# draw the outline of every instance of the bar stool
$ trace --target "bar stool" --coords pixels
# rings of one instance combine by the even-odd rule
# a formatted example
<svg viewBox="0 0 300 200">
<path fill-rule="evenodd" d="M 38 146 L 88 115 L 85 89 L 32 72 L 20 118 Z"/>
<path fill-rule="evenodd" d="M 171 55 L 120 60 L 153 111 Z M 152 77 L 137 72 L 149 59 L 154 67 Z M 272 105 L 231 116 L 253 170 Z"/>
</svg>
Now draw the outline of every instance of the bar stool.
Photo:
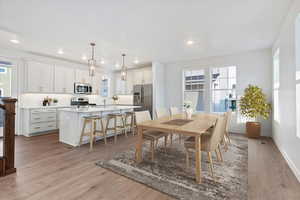
<svg viewBox="0 0 300 200">
<path fill-rule="evenodd" d="M 125 131 L 125 134 L 127 138 L 127 133 L 125 129 L 124 116 L 122 113 L 112 113 L 107 115 L 107 121 L 105 131 L 107 135 L 107 131 L 113 130 L 114 132 L 114 141 L 116 144 L 117 140 L 117 132 L 120 131 L 122 132 Z M 110 123 L 113 119 L 113 126 L 111 127 L 109 127 Z M 122 124 L 118 124 L 118 119 L 119 121 Z"/>
<path fill-rule="evenodd" d="M 82 144 L 83 135 L 84 136 L 89 136 L 90 138 L 90 151 L 94 150 L 93 149 L 93 143 L 96 138 L 96 136 L 103 136 L 105 144 L 107 143 L 106 136 L 106 132 L 104 129 L 102 118 L 102 117 L 98 115 L 93 115 L 95 116 L 84 116 L 84 121 L 82 130 L 80 138 L 79 146 L 83 145 Z M 91 128 L 89 132 L 85 132 L 85 130 L 88 124 L 92 125 L 91 126 Z M 100 124 L 101 129 L 99 131 L 97 128 L 97 122 L 101 123 Z"/>
<path fill-rule="evenodd" d="M 135 130 L 136 126 L 135 116 L 134 112 L 125 112 L 125 130 L 127 133 L 127 129 L 131 130 L 134 137 L 135 134 Z"/>
</svg>

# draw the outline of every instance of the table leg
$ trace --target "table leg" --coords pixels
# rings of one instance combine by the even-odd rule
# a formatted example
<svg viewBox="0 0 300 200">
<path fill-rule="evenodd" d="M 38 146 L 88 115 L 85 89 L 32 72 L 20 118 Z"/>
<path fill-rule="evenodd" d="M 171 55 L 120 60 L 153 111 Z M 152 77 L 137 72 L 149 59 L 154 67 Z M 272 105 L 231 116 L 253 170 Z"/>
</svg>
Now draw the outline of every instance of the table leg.
<svg viewBox="0 0 300 200">
<path fill-rule="evenodd" d="M 143 136 L 143 129 L 140 127 L 138 127 L 138 141 L 136 145 L 136 162 L 139 163 L 142 161 L 142 152 Z"/>
<path fill-rule="evenodd" d="M 199 185 L 201 182 L 201 138 L 200 136 L 196 136 L 195 139 L 195 143 L 196 147 L 195 145 L 196 153 L 195 152 L 196 159 L 195 157 L 196 165 L 196 181 Z"/>
</svg>

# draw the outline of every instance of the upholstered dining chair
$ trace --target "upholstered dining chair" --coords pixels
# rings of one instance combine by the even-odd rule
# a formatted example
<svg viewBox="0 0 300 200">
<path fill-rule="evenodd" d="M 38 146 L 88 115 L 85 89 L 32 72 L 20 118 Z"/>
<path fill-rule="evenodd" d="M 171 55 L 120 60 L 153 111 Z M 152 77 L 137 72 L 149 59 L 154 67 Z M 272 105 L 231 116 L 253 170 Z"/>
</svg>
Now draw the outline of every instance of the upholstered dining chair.
<svg viewBox="0 0 300 200">
<path fill-rule="evenodd" d="M 160 118 L 170 116 L 170 114 L 166 108 L 160 108 L 156 109 L 156 115 L 157 119 Z M 170 142 L 171 146 L 173 142 L 173 135 L 174 134 L 170 133 Z"/>
<path fill-rule="evenodd" d="M 212 134 L 205 134 L 201 136 L 201 151 L 203 151 L 207 152 L 207 156 L 210 164 L 211 177 L 212 176 L 215 181 L 215 179 L 213 169 L 212 151 L 213 152 L 217 152 L 221 155 L 220 145 L 219 145 L 224 135 L 224 132 L 226 124 L 226 117 L 227 116 L 223 115 L 218 117 L 216 124 L 212 130 Z M 184 146 L 186 150 L 186 161 L 187 169 L 189 166 L 189 158 L 190 150 L 195 150 L 195 137 L 190 137 L 185 140 L 184 145 Z"/>
<path fill-rule="evenodd" d="M 170 115 L 175 115 L 180 113 L 179 109 L 176 107 L 170 107 L 170 111 L 169 109 Z"/>
<path fill-rule="evenodd" d="M 170 107 L 169 111 L 171 116 L 174 115 L 181 113 L 180 112 L 179 108 L 177 107 Z M 178 135 L 179 139 L 179 143 L 183 142 L 182 141 L 182 135 L 180 134 Z"/>
<path fill-rule="evenodd" d="M 167 145 L 168 133 L 166 133 L 155 131 L 144 131 L 143 134 L 143 139 L 146 140 L 150 141 L 151 151 L 151 159 L 153 162 L 154 158 L 154 147 L 155 141 L 158 141 L 159 139 L 164 137 L 165 139 L 165 143 L 164 141 L 165 149 Z M 135 117 L 137 125 L 142 122 L 152 120 L 149 111 L 137 111 L 139 112 L 135 112 Z"/>
<path fill-rule="evenodd" d="M 232 114 L 231 110 L 229 110 L 224 114 L 226 118 L 225 125 L 224 135 L 222 141 L 220 142 L 224 145 L 225 151 L 229 151 L 228 150 L 229 147 L 228 147 L 231 143 L 230 137 L 229 135 L 229 131 L 231 119 L 231 114 Z"/>
</svg>

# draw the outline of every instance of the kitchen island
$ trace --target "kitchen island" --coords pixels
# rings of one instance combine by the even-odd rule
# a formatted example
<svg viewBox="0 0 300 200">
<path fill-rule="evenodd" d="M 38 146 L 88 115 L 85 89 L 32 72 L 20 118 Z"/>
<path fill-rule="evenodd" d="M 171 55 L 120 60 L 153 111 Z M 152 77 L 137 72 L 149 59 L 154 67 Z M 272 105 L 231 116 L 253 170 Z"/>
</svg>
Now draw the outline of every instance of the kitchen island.
<svg viewBox="0 0 300 200">
<path fill-rule="evenodd" d="M 73 146 L 79 146 L 80 137 L 82 129 L 84 119 L 82 118 L 85 116 L 99 115 L 103 117 L 103 123 L 105 128 L 106 122 L 105 118 L 107 114 L 114 113 L 122 113 L 130 111 L 133 111 L 134 108 L 138 108 L 138 106 L 128 106 L 112 105 L 107 106 L 84 107 L 76 108 L 78 107 L 60 109 L 58 110 L 59 114 L 59 141 L 66 144 Z M 83 139 L 83 143 L 88 143 L 89 139 L 84 137 Z M 113 136 L 113 132 L 108 132 L 107 137 Z M 86 132 L 90 130 L 91 127 L 87 126 L 86 128 Z M 100 135 L 96 140 L 103 139 Z M 101 129 L 98 123 L 97 125 L 97 129 Z"/>
</svg>

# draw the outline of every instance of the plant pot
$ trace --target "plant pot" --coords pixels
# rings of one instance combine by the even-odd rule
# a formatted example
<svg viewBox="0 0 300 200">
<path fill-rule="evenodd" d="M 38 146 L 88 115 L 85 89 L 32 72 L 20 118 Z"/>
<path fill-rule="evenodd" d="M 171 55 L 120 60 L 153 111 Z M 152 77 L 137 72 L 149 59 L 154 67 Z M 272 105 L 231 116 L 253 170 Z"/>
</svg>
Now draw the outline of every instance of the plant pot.
<svg viewBox="0 0 300 200">
<path fill-rule="evenodd" d="M 247 137 L 252 138 L 259 138 L 261 134 L 261 123 L 257 122 L 246 122 L 246 131 Z"/>
<path fill-rule="evenodd" d="M 193 110 L 191 109 L 186 109 L 185 111 L 186 119 L 188 119 L 188 120 L 192 118 Z"/>
</svg>

